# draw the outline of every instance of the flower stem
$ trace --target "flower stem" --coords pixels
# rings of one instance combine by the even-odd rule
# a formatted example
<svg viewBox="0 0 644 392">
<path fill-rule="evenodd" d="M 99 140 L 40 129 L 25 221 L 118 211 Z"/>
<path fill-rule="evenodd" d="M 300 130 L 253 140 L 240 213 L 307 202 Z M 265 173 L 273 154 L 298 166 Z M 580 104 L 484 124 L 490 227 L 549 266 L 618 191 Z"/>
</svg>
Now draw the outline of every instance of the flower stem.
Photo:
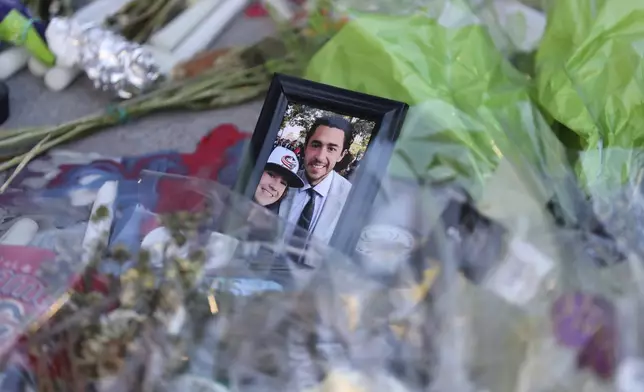
<svg viewBox="0 0 644 392">
<path fill-rule="evenodd" d="M 20 163 L 8 179 L 4 183 L 0 188 L 0 194 L 4 193 L 8 188 L 13 181 L 17 176 L 24 168 L 34 156 L 38 155 L 41 148 L 43 144 L 47 142 L 51 135 L 48 135 L 44 138 L 29 151 L 25 155 L 24 159 Z"/>
</svg>

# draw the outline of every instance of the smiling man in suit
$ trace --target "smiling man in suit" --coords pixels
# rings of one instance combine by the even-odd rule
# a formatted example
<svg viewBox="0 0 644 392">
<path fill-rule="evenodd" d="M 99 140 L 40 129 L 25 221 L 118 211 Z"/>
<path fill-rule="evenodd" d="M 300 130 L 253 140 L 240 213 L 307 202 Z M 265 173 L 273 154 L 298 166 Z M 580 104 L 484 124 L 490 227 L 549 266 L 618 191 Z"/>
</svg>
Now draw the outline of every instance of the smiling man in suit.
<svg viewBox="0 0 644 392">
<path fill-rule="evenodd" d="M 334 231 L 347 198 L 351 189 L 351 183 L 333 170 L 335 165 L 345 157 L 353 140 L 353 127 L 349 121 L 339 116 L 318 118 L 307 132 L 304 147 L 304 170 L 298 173 L 304 182 L 304 187 L 291 189 L 286 198 L 280 205 L 279 215 L 291 223 L 300 227 L 312 234 L 319 241 L 328 243 Z"/>
</svg>

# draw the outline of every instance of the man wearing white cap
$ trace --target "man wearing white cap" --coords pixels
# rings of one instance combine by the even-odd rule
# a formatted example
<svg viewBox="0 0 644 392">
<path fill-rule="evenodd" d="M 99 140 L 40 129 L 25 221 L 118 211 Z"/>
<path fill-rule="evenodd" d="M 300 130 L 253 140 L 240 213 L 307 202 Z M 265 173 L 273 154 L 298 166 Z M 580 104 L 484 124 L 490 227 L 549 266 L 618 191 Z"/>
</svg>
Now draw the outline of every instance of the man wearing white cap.
<svg viewBox="0 0 644 392">
<path fill-rule="evenodd" d="M 286 196 L 280 204 L 278 215 L 312 234 L 316 240 L 325 243 L 329 242 L 336 226 L 343 208 L 351 189 L 351 183 L 334 171 L 335 165 L 346 155 L 353 140 L 353 128 L 349 121 L 341 117 L 322 117 L 317 119 L 307 132 L 304 147 L 304 168 L 299 174 L 305 184 L 301 188 L 295 189 Z"/>
<path fill-rule="evenodd" d="M 286 188 L 301 188 L 305 185 L 301 178 L 297 175 L 299 168 L 298 160 L 294 152 L 284 147 L 276 147 L 272 152 L 266 164 L 261 178 L 254 195 L 254 201 L 259 204 L 276 212 L 279 207 L 279 203 L 288 193 Z"/>
</svg>

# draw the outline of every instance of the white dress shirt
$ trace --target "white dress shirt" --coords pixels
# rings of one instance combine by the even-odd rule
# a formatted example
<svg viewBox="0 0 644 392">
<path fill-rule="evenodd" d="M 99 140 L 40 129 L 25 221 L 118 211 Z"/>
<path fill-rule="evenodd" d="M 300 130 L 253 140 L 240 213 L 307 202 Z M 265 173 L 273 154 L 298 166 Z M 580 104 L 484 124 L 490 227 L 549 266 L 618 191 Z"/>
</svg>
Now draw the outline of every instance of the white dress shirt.
<svg viewBox="0 0 644 392">
<path fill-rule="evenodd" d="M 300 188 L 290 188 L 288 192 L 295 192 L 292 205 L 288 217 L 288 221 L 294 225 L 297 225 L 299 219 L 304 209 L 310 198 L 308 190 L 311 186 L 303 173 L 300 176 L 304 182 L 304 187 Z M 314 229 L 322 210 L 331 186 L 333 173 L 331 173 L 313 188 L 315 197 L 315 204 L 309 232 L 310 232 Z"/>
</svg>

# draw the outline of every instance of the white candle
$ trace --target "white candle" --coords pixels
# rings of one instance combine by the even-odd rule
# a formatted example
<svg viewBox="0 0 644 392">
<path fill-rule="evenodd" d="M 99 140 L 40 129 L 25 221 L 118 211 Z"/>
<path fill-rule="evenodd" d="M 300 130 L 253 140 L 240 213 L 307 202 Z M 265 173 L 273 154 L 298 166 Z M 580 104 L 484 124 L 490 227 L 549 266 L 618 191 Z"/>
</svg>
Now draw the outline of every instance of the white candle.
<svg viewBox="0 0 644 392">
<path fill-rule="evenodd" d="M 200 0 L 192 5 L 168 24 L 149 38 L 149 43 L 159 48 L 171 51 L 181 44 L 181 42 L 185 39 L 199 26 L 204 22 L 204 19 L 208 18 L 222 2 L 221 0 Z"/>
<path fill-rule="evenodd" d="M 46 74 L 49 69 L 49 67 L 41 62 L 39 60 L 34 57 L 30 57 L 28 61 L 28 67 L 30 71 L 34 76 L 38 77 L 42 77 Z"/>
<path fill-rule="evenodd" d="M 4 80 L 9 78 L 24 68 L 28 62 L 29 56 L 28 52 L 24 48 L 18 47 L 10 47 L 1 52 L 0 53 L 0 80 Z"/>
<path fill-rule="evenodd" d="M 2 245 L 25 246 L 29 244 L 35 236 L 39 228 L 38 224 L 33 220 L 29 218 L 21 218 L 11 226 L 7 232 L 0 238 L 0 244 Z"/>
<path fill-rule="evenodd" d="M 95 0 L 78 10 L 74 15 L 74 19 L 81 23 L 102 23 L 109 16 L 115 13 L 131 0 Z"/>
<path fill-rule="evenodd" d="M 114 217 L 114 203 L 117 195 L 118 185 L 118 181 L 107 181 L 100 188 L 96 196 L 83 240 L 82 244 L 83 250 L 83 262 L 88 263 L 96 250 L 97 245 L 104 241 L 107 244 Z M 107 215 L 101 219 L 93 219 L 101 208 L 106 208 Z"/>
<path fill-rule="evenodd" d="M 75 81 L 77 77 L 81 74 L 81 70 L 75 67 L 68 67 L 56 66 L 45 72 L 44 78 L 44 83 L 50 90 L 55 91 L 60 91 L 64 90 Z"/>
<path fill-rule="evenodd" d="M 176 61 L 184 61 L 191 58 L 199 52 L 205 49 L 214 39 L 218 37 L 227 26 L 247 5 L 247 0 L 226 0 L 217 7 L 212 14 L 199 25 L 173 52 Z"/>
</svg>

